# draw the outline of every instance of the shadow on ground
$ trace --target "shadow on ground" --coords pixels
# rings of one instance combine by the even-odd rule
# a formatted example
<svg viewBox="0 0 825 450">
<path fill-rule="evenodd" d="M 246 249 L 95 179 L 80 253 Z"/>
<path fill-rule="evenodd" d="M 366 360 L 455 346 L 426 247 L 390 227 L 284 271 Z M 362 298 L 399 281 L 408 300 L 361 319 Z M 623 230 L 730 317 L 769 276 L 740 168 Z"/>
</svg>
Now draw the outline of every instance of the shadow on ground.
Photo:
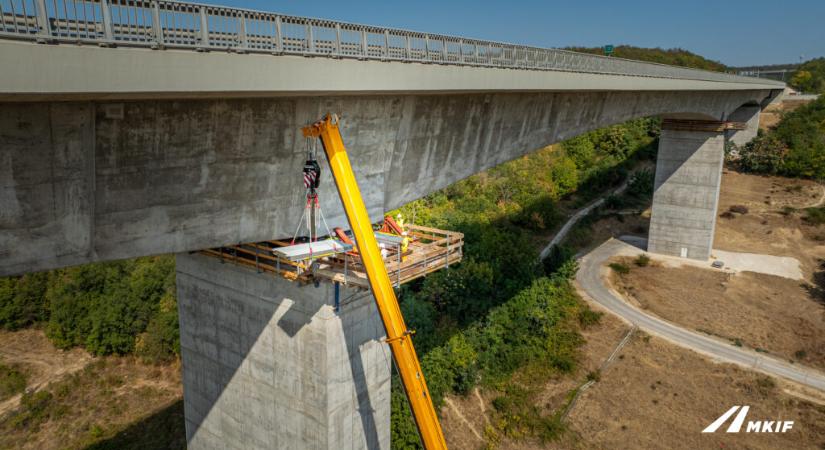
<svg viewBox="0 0 825 450">
<path fill-rule="evenodd" d="M 123 430 L 111 438 L 88 446 L 87 450 L 159 449 L 186 449 L 186 438 L 184 416 L 183 400 L 179 399 L 165 408 Z"/>
<path fill-rule="evenodd" d="M 825 259 L 820 259 L 817 261 L 818 265 L 817 269 L 813 275 L 813 284 L 803 284 L 803 286 L 809 293 L 812 299 L 825 306 Z"/>
</svg>

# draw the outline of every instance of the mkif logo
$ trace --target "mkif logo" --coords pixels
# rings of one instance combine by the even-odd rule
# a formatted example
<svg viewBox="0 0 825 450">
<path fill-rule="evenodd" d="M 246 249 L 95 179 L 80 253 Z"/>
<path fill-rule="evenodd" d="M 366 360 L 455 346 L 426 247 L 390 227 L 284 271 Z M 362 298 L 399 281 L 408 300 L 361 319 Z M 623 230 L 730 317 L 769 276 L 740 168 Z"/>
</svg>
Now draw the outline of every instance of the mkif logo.
<svg viewBox="0 0 825 450">
<path fill-rule="evenodd" d="M 704 433 L 714 433 L 732 416 L 738 411 L 738 413 L 725 432 L 729 433 L 739 433 L 747 417 L 750 406 L 733 406 L 702 431 Z M 792 429 L 794 421 L 778 421 L 763 420 L 759 421 L 748 421 L 744 432 L 765 433 L 785 433 Z"/>
</svg>

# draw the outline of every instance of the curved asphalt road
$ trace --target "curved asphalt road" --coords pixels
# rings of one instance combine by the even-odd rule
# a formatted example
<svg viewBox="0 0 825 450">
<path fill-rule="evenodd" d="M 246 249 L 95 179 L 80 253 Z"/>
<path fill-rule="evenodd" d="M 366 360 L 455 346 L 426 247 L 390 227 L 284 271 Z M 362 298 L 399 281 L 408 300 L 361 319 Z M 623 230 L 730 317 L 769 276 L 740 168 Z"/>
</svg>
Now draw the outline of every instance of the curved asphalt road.
<svg viewBox="0 0 825 450">
<path fill-rule="evenodd" d="M 720 361 L 732 363 L 773 376 L 784 378 L 825 392 L 825 375 L 818 372 L 749 350 L 734 346 L 730 343 L 687 330 L 659 318 L 649 315 L 626 302 L 604 284 L 602 275 L 607 269 L 604 263 L 625 244 L 615 239 L 611 239 L 580 259 L 580 267 L 575 280 L 591 299 L 616 315 L 650 333 L 668 340 L 676 344 L 693 350 Z"/>
</svg>

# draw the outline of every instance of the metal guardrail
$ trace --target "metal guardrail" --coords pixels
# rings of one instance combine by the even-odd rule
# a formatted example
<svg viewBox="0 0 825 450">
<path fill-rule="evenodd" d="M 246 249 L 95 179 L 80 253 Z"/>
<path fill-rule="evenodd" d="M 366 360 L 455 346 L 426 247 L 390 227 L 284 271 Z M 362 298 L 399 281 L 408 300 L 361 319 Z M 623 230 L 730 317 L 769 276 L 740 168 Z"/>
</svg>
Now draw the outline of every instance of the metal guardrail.
<svg viewBox="0 0 825 450">
<path fill-rule="evenodd" d="M 96 44 L 103 46 L 134 46 L 158 49 L 181 48 L 202 51 L 216 50 L 397 61 L 521 69 L 546 70 L 728 82 L 766 84 L 762 80 L 721 73 L 580 53 L 557 49 L 548 49 L 318 19 L 290 16 L 257 11 L 167 0 L 0 0 L 0 37 L 48 42 L 67 42 Z"/>
</svg>

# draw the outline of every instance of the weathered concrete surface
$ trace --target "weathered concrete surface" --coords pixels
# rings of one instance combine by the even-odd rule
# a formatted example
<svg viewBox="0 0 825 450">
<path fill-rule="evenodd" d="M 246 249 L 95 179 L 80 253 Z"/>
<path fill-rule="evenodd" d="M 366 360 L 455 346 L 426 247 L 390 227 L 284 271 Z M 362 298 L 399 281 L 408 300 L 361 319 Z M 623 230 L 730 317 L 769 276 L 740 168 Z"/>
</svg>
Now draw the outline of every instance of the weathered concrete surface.
<svg viewBox="0 0 825 450">
<path fill-rule="evenodd" d="M 298 129 L 330 111 L 342 114 L 342 132 L 371 218 L 481 171 L 579 133 L 639 117 L 655 115 L 723 119 L 744 104 L 757 104 L 772 98 L 773 90 L 717 92 L 568 92 L 430 95 L 375 95 L 216 100 L 40 103 L 0 103 L 0 201 L 0 276 L 96 261 L 191 250 L 292 235 L 304 205 L 300 171 L 304 161 L 305 142 Z M 325 162 L 320 199 L 330 226 L 345 226 L 345 219 Z"/>
<path fill-rule="evenodd" d="M 748 143 L 757 136 L 760 118 L 761 106 L 757 105 L 747 105 L 739 108 L 730 115 L 728 120 L 735 122 L 744 122 L 747 127 L 743 130 L 730 130 L 726 132 L 726 139 L 736 145 L 741 147 Z"/>
<path fill-rule="evenodd" d="M 702 260 L 708 260 L 712 248 L 724 156 L 724 134 L 715 132 L 681 131 L 663 129 L 660 137 L 655 178 L 652 211 L 649 231 L 648 248 L 650 252 Z"/>
<path fill-rule="evenodd" d="M 341 310 L 335 314 L 333 285 L 302 286 L 284 279 L 196 254 L 178 254 L 176 261 L 187 442 L 189 449 L 390 449 L 390 376 L 391 354 L 383 339 L 384 331 L 372 297 L 368 292 L 358 293 L 341 288 Z"/>
</svg>

